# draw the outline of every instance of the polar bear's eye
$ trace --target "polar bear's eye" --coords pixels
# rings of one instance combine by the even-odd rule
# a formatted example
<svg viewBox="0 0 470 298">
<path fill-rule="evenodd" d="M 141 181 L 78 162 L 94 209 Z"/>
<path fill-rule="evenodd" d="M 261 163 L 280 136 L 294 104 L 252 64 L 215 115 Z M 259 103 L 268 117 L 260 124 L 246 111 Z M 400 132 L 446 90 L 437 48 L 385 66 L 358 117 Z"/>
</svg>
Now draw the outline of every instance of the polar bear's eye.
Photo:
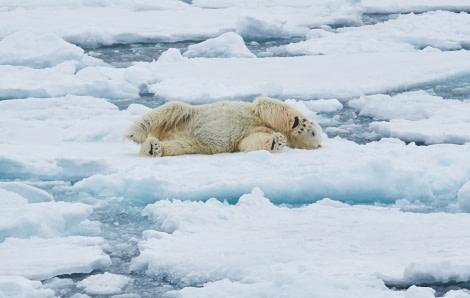
<svg viewBox="0 0 470 298">
<path fill-rule="evenodd" d="M 294 122 L 292 128 L 296 128 L 299 124 L 299 118 L 296 116 L 295 115 Z"/>
</svg>

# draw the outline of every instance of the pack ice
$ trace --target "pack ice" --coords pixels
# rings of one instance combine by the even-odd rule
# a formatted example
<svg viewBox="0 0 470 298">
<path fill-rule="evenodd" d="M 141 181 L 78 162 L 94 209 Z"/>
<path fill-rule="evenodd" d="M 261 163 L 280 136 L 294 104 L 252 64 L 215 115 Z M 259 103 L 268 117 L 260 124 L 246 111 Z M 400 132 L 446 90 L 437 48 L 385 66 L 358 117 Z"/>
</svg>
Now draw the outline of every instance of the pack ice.
<svg viewBox="0 0 470 298">
<path fill-rule="evenodd" d="M 0 297 L 429 297 L 470 298 L 470 214 L 470 4 L 463 0 L 421 1 L 388 0 L 377 3 L 368 0 L 222 1 L 204 0 L 182 1 L 29 1 L 0 1 Z M 258 95 L 280 98 L 323 126 L 324 146 L 317 150 L 286 149 L 276 155 L 266 151 L 156 158 L 137 157 L 138 146 L 120 141 L 125 128 L 149 109 L 175 99 L 197 105 L 224 100 L 252 101 Z"/>
</svg>

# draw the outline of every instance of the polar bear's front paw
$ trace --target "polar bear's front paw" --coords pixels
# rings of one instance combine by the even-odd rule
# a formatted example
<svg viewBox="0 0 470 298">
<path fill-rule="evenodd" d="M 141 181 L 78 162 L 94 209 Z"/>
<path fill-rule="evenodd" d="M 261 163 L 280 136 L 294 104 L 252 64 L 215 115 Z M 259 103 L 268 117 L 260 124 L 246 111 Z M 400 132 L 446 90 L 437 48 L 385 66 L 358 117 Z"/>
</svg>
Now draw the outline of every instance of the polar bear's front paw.
<svg viewBox="0 0 470 298">
<path fill-rule="evenodd" d="M 304 118 L 300 120 L 297 116 L 296 116 L 294 120 L 294 124 L 292 128 L 295 129 L 294 134 L 295 135 L 299 135 L 306 132 L 307 131 L 312 129 L 312 122 L 309 120 Z"/>
<path fill-rule="evenodd" d="M 149 137 L 141 146 L 140 155 L 144 156 L 161 157 L 162 155 L 162 148 L 160 142 L 157 138 L 153 137 Z"/>
<path fill-rule="evenodd" d="M 279 152 L 285 147 L 287 143 L 287 139 L 283 134 L 279 133 L 274 133 L 273 135 L 273 139 L 271 145 L 270 151 L 273 152 Z"/>
</svg>

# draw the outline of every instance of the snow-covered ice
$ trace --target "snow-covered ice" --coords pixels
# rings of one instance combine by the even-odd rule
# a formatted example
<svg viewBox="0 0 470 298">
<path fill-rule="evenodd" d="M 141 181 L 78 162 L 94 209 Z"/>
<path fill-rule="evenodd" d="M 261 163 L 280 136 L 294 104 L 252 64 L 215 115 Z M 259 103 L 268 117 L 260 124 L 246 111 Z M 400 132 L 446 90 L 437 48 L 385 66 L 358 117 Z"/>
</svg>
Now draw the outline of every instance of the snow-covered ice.
<svg viewBox="0 0 470 298">
<path fill-rule="evenodd" d="M 199 287 L 188 287 L 181 291 L 184 297 L 214 297 L 224 289 L 239 296 L 306 297 L 311 293 L 321 293 L 321 297 L 393 297 L 384 285 L 383 280 L 407 279 L 419 282 L 426 278 L 436 281 L 467 281 L 470 277 L 469 259 L 466 252 L 470 239 L 467 229 L 461 223 L 470 220 L 470 214 L 425 214 L 403 213 L 398 210 L 366 206 L 351 206 L 326 199 L 301 208 L 278 207 L 272 204 L 259 189 L 254 189 L 252 193 L 243 195 L 236 205 L 228 205 L 215 200 L 204 202 L 160 201 L 145 208 L 142 213 L 155 221 L 156 231 L 147 231 L 139 245 L 141 253 L 132 263 L 132 270 L 140 269 L 157 276 L 164 274 L 175 283 L 194 285 Z M 431 227 L 423 231 L 422 226 Z M 325 259 L 326 255 L 335 257 Z M 367 263 L 363 258 L 367 254 Z"/>
<path fill-rule="evenodd" d="M 470 4 L 463 0 L 434 1 L 370 0 L 220 1 L 211 0 L 27 1 L 0 1 L 0 297 L 156 297 L 423 297 L 470 298 L 470 259 L 468 255 L 470 212 Z M 156 158 L 137 157 L 138 146 L 120 141 L 126 126 L 149 109 L 172 99 L 197 104 L 228 100 L 251 101 L 258 95 L 278 97 L 319 122 L 325 132 L 323 148 L 311 151 L 286 148 L 280 155 L 265 151 Z"/>
<path fill-rule="evenodd" d="M 1 275 L 17 275 L 26 277 L 35 280 L 42 280 L 56 276 L 65 274 L 82 273 L 89 273 L 94 270 L 103 269 L 110 265 L 110 258 L 102 251 L 103 239 L 100 237 L 71 236 L 45 239 L 35 237 L 26 239 L 14 238 L 8 238 L 0 244 L 0 253 L 2 257 L 0 264 Z"/>
<path fill-rule="evenodd" d="M 408 52 L 425 49 L 426 51 L 457 50 L 469 47 L 468 37 L 470 28 L 470 14 L 444 11 L 434 11 L 428 13 L 399 15 L 396 19 L 392 19 L 385 22 L 366 26 L 341 28 L 333 32 L 329 29 L 316 28 L 309 31 L 306 35 L 307 40 L 274 48 L 267 50 L 277 54 L 303 55 L 308 54 L 313 55 L 349 53 L 385 52 L 389 53 L 398 52 Z M 375 38 L 366 38 L 373 35 Z"/>
<path fill-rule="evenodd" d="M 439 96 L 432 95 L 422 91 L 415 91 L 417 92 L 402 93 L 395 96 L 383 95 L 364 96 L 350 101 L 349 105 L 360 110 L 359 114 L 371 117 L 375 120 L 381 120 L 370 123 L 371 129 L 379 132 L 384 135 L 399 138 L 406 141 L 413 141 L 428 144 L 441 143 L 464 144 L 470 140 L 470 123 L 468 116 L 470 113 L 470 100 L 463 100 L 444 99 Z"/>
<path fill-rule="evenodd" d="M 46 289 L 42 288 L 42 283 L 39 281 L 33 281 L 20 276 L 10 276 L 2 275 L 0 278 L 0 297 L 30 297 L 45 298 L 54 296 L 54 291 L 50 289 Z"/>
<path fill-rule="evenodd" d="M 152 67 L 154 73 L 158 73 L 160 77 L 156 83 L 148 85 L 147 89 L 156 95 L 165 98 L 195 103 L 209 101 L 219 98 L 249 98 L 261 94 L 284 98 L 351 98 L 366 94 L 373 94 L 407 90 L 417 86 L 455 76 L 467 74 L 470 64 L 470 55 L 468 51 L 426 52 L 401 52 L 391 55 L 387 53 L 339 55 L 308 56 L 284 58 L 278 57 L 259 59 L 238 58 L 228 59 L 210 59 L 206 58 L 194 59 L 177 58 L 173 52 L 170 59 L 160 59 L 155 64 L 134 66 L 142 68 Z"/>
<path fill-rule="evenodd" d="M 223 58 L 237 57 L 244 58 L 252 58 L 256 57 L 246 46 L 242 37 L 236 33 L 232 32 L 227 32 L 215 38 L 204 41 L 198 44 L 193 45 L 189 46 L 187 51 L 183 55 L 186 57 L 194 58 L 194 57 Z"/>
<path fill-rule="evenodd" d="M 96 295 L 108 295 L 117 294 L 121 293 L 122 289 L 131 279 L 125 276 L 108 273 L 103 273 L 105 274 L 93 275 L 77 283 L 78 288 L 84 288 L 87 294 Z"/>
</svg>

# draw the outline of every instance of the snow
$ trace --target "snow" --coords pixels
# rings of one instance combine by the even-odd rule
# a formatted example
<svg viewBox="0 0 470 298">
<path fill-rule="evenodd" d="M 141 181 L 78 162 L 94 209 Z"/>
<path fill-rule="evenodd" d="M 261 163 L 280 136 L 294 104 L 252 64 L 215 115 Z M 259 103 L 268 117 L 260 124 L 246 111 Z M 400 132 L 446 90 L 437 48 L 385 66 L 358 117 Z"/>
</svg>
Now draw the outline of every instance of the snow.
<svg viewBox="0 0 470 298">
<path fill-rule="evenodd" d="M 324 112 L 326 113 L 337 112 L 341 110 L 344 107 L 343 104 L 336 99 L 316 99 L 318 100 L 304 101 L 303 103 L 308 109 L 309 110 L 317 112 Z"/>
<path fill-rule="evenodd" d="M 413 286 L 409 288 L 406 293 L 405 298 L 431 298 L 435 297 L 434 293 L 436 292 L 433 289 L 420 287 Z"/>
<path fill-rule="evenodd" d="M 38 281 L 32 281 L 20 276 L 0 276 L 0 297 L 35 297 L 42 298 L 53 297 L 54 291 L 50 289 L 42 289 L 42 283 Z"/>
<path fill-rule="evenodd" d="M 86 293 L 92 295 L 108 295 L 119 294 L 124 286 L 131 280 L 127 277 L 123 276 L 109 273 L 105 273 L 103 274 L 93 275 L 83 280 L 76 285 L 80 288 L 84 288 Z"/>
<path fill-rule="evenodd" d="M 316 291 L 326 297 L 393 297 L 392 293 L 386 291 L 384 280 L 409 278 L 416 282 L 428 281 L 428 276 L 444 281 L 451 280 L 468 280 L 470 272 L 466 250 L 469 244 L 468 229 L 461 223 L 469 221 L 469 214 L 426 214 L 404 213 L 399 210 L 366 206 L 337 205 L 327 200 L 299 208 L 282 207 L 273 205 L 260 189 L 254 189 L 252 193 L 243 195 L 235 205 L 228 205 L 215 200 L 204 202 L 174 201 L 162 200 L 146 207 L 142 213 L 155 221 L 155 232 L 144 232 L 144 238 L 139 244 L 141 254 L 135 258 L 131 268 L 157 276 L 164 274 L 174 283 L 182 285 L 201 285 L 185 288 L 181 293 L 183 297 L 215 297 L 223 289 L 238 296 L 248 295 L 278 297 L 304 297 Z M 335 257 L 324 259 L 325 254 Z M 423 231 L 422 226 L 432 227 Z M 429 245 L 429 239 L 433 239 L 433 245 Z M 367 263 L 362 259 L 367 254 Z"/>
<path fill-rule="evenodd" d="M 0 240 L 13 236 L 22 238 L 31 236 L 50 237 L 79 233 L 80 234 L 95 235 L 99 234 L 99 223 L 95 222 L 91 222 L 87 220 L 93 209 L 88 205 L 79 203 L 55 202 L 49 202 L 29 204 L 22 202 L 13 192 L 13 197 L 10 192 L 0 191 L 2 197 L 11 200 L 12 204 L 3 204 L 3 208 L 0 211 L 1 218 L 0 223 Z"/>
<path fill-rule="evenodd" d="M 58 35 L 70 42 L 88 47 L 121 43 L 192 40 L 203 40 L 234 30 L 244 37 L 252 38 L 259 37 L 265 38 L 298 36 L 308 31 L 308 27 L 323 24 L 355 24 L 360 22 L 361 7 L 354 1 L 319 1 L 317 5 L 277 2 L 258 10 L 260 3 L 250 4 L 247 0 L 238 6 L 230 4 L 211 9 L 210 5 L 188 5 L 180 1 L 167 1 L 155 3 L 147 1 L 107 1 L 98 3 L 94 1 L 54 1 L 43 4 L 32 5 L 29 1 L 4 1 L 0 7 L 0 39 L 12 33 L 33 28 Z"/>
<path fill-rule="evenodd" d="M 84 58 L 84 50 L 76 46 L 66 42 L 58 36 L 53 34 L 33 34 L 27 31 L 21 31 L 9 35 L 0 41 L 0 64 L 5 64 L 19 66 L 27 66 L 35 68 L 44 68 L 54 66 L 68 60 L 80 60 Z"/>
<path fill-rule="evenodd" d="M 466 0 L 430 1 L 309 0 L 279 1 L 173 0 L 65 1 L 0 1 L 0 248 L 0 297 L 160 297 L 300 297 L 469 297 L 470 259 L 468 255 L 470 211 L 470 53 L 469 49 L 470 7 Z M 170 100 L 199 104 L 228 100 L 252 101 L 258 95 L 277 97 L 319 122 L 325 132 L 321 149 L 310 151 L 287 148 L 277 155 L 265 151 L 152 158 L 137 157 L 138 146 L 120 141 L 125 128 L 151 108 Z"/>
<path fill-rule="evenodd" d="M 322 146 L 325 150 L 309 151 L 287 149 L 281 155 L 273 155 L 265 151 L 253 152 L 246 154 L 222 154 L 215 156 L 183 156 L 179 158 L 134 161 L 134 165 L 127 164 L 120 169 L 107 174 L 99 173 L 83 179 L 72 186 L 75 191 L 95 196 L 110 194 L 115 196 L 130 197 L 142 204 L 147 204 L 159 199 L 172 198 L 203 200 L 213 197 L 221 200 L 226 199 L 232 202 L 256 186 L 262 187 L 273 202 L 280 203 L 286 202 L 295 204 L 312 202 L 327 197 L 337 200 L 371 203 L 377 202 L 391 204 L 400 199 L 425 202 L 431 206 L 451 209 L 457 191 L 470 177 L 469 169 L 461 165 L 470 162 L 469 156 L 470 146 L 443 145 L 428 147 L 418 147 L 412 143 L 408 145 L 395 139 L 388 139 L 363 145 L 340 139 L 327 139 Z M 175 168 L 185 170 L 175 172 Z M 189 162 L 192 166 L 186 167 Z"/>
<path fill-rule="evenodd" d="M 227 32 L 215 38 L 204 41 L 198 44 L 192 45 L 189 46 L 187 51 L 182 55 L 190 58 L 199 57 L 203 57 L 212 58 L 217 57 L 228 58 L 232 57 L 249 58 L 255 58 L 256 56 L 252 53 L 249 50 L 246 46 L 242 37 L 236 33 L 232 32 Z"/>
<path fill-rule="evenodd" d="M 53 196 L 47 192 L 43 190 L 28 185 L 20 182 L 0 182 L 0 189 L 10 192 L 10 195 L 15 195 L 15 193 L 26 199 L 30 203 L 48 202 L 53 200 Z M 21 200 L 23 199 L 19 199 L 19 201 Z"/>
<path fill-rule="evenodd" d="M 470 10 L 470 5 L 467 1 L 463 0 L 449 0 L 445 1 L 433 0 L 419 0 L 411 2 L 404 0 L 390 0 L 382 1 L 378 2 L 373 0 L 361 0 L 361 3 L 366 11 L 370 13 L 386 13 L 409 12 L 414 12 L 418 13 L 423 12 L 437 10 L 464 11 Z"/>
<path fill-rule="evenodd" d="M 350 106 L 360 109 L 360 115 L 372 117 L 377 120 L 387 120 L 385 121 L 377 121 L 370 124 L 371 129 L 392 137 L 399 138 L 406 141 L 419 142 L 427 144 L 445 143 L 464 144 L 470 140 L 470 135 L 468 132 L 470 129 L 470 123 L 467 116 L 470 112 L 470 101 L 466 100 L 462 101 L 442 98 L 423 91 L 404 93 L 395 96 L 383 95 L 363 96 L 358 99 L 354 99 L 349 102 Z M 439 131 L 435 129 L 435 126 L 439 127 Z"/>
<path fill-rule="evenodd" d="M 0 262 L 0 275 L 21 276 L 34 280 L 43 280 L 59 275 L 77 273 L 89 273 L 94 270 L 103 269 L 112 264 L 109 256 L 102 251 L 103 238 L 97 237 L 69 236 L 71 237 L 60 237 L 47 239 L 34 237 L 28 239 L 8 238 L 0 244 L 0 255 L 2 255 Z"/>
<path fill-rule="evenodd" d="M 442 80 L 447 77 L 468 74 L 470 57 L 468 51 L 455 51 L 451 52 L 401 52 L 391 55 L 387 53 L 291 57 L 287 59 L 278 57 L 258 59 L 237 58 L 229 59 L 213 59 L 201 58 L 158 61 L 149 65 L 142 64 L 136 67 L 154 67 L 154 72 L 160 75 L 158 82 L 147 87 L 149 91 L 160 97 L 194 103 L 213 101 L 217 98 L 245 98 L 260 94 L 284 98 L 349 98 L 367 94 L 385 93 L 391 90 L 399 91 L 435 81 Z M 304 82 L 307 77 L 309 83 Z"/>
<path fill-rule="evenodd" d="M 316 28 L 311 30 L 306 34 L 307 40 L 278 47 L 267 50 L 276 54 L 305 55 L 339 54 L 341 53 L 410 52 L 427 48 L 437 51 L 457 50 L 468 47 L 468 41 L 470 18 L 468 13 L 458 13 L 446 11 L 434 11 L 429 13 L 400 15 L 395 19 L 373 25 L 341 28 L 336 31 L 329 29 Z M 372 35 L 375 38 L 367 38 Z"/>
</svg>

